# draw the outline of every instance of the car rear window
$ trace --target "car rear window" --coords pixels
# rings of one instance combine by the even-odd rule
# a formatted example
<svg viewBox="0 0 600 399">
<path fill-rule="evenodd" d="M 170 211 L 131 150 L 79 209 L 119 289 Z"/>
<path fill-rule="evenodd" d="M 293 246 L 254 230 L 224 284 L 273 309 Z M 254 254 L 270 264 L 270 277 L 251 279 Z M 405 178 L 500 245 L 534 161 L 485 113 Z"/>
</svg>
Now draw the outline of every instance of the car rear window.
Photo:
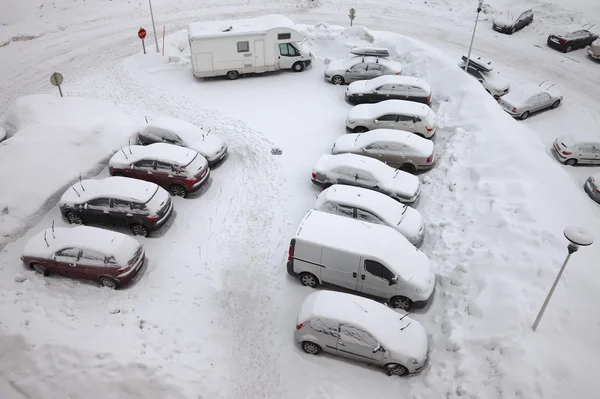
<svg viewBox="0 0 600 399">
<path fill-rule="evenodd" d="M 154 194 L 150 200 L 145 204 L 147 209 L 150 213 L 155 214 L 159 212 L 167 201 L 168 197 L 168 193 L 163 190 L 159 190 L 158 185 L 155 190 Z"/>
<path fill-rule="evenodd" d="M 202 169 L 205 165 L 206 164 L 205 160 L 201 155 L 197 154 L 194 158 L 189 164 L 185 166 L 185 170 L 188 175 L 191 176 L 195 176 L 198 171 Z"/>
</svg>

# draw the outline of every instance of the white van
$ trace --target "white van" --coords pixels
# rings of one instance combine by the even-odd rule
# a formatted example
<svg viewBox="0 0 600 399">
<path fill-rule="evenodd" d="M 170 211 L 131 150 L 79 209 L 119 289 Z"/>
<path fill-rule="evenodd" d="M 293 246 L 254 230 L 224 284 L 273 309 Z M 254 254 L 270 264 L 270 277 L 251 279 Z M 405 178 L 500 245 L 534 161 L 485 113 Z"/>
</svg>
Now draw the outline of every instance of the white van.
<svg viewBox="0 0 600 399">
<path fill-rule="evenodd" d="M 398 232 L 387 226 L 360 222 L 349 218 L 310 209 L 302 221 L 295 236 L 290 242 L 287 270 L 290 275 L 298 277 L 303 285 L 311 287 L 325 284 L 360 292 L 366 295 L 387 300 L 393 307 L 406 309 L 426 307 L 435 288 L 435 274 L 431 268 L 429 259 Z"/>
<path fill-rule="evenodd" d="M 260 73 L 285 69 L 291 69 L 296 72 L 300 72 L 310 65 L 312 60 L 312 53 L 303 45 L 304 38 L 302 34 L 295 29 L 295 24 L 289 18 L 279 15 L 267 15 L 256 18 L 218 21 L 207 21 L 191 23 L 188 27 L 188 33 L 192 70 L 195 77 L 227 76 L 231 80 L 237 79 L 240 74 L 251 73 Z"/>
</svg>

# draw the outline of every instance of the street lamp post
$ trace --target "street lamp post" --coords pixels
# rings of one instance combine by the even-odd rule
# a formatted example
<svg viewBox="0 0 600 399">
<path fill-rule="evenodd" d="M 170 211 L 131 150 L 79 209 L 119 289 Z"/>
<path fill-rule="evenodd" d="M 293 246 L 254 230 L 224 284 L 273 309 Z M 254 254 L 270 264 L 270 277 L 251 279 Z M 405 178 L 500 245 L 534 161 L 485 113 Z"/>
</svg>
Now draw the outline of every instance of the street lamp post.
<svg viewBox="0 0 600 399">
<path fill-rule="evenodd" d="M 532 327 L 533 331 L 535 332 L 557 285 L 561 277 L 572 254 L 578 250 L 580 246 L 590 246 L 593 242 L 593 237 L 585 229 L 571 226 L 566 228 L 564 231 L 564 236 L 570 241 L 567 247 L 568 253 L 542 306 L 536 318 Z"/>
<path fill-rule="evenodd" d="M 153 13 L 152 5 L 151 0 L 149 0 L 149 4 L 152 22 L 153 29 L 155 41 L 156 49 L 157 53 L 159 52 L 159 48 L 158 43 L 156 30 L 154 18 Z"/>
<path fill-rule="evenodd" d="M 477 13 L 476 19 L 474 27 L 470 44 L 467 58 L 466 63 L 464 69 L 466 72 L 469 65 L 472 48 L 476 31 L 478 20 L 480 13 L 482 10 L 483 0 L 478 0 L 478 4 Z"/>
</svg>

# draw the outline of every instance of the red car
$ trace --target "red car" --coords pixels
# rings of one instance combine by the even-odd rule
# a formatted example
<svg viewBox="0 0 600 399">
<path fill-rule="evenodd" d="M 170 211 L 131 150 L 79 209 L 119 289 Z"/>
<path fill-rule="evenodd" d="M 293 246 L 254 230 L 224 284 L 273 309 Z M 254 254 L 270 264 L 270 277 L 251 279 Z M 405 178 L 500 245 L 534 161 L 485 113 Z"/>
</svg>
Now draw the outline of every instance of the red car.
<svg viewBox="0 0 600 399">
<path fill-rule="evenodd" d="M 45 276 L 51 273 L 59 274 L 66 277 L 96 281 L 104 286 L 114 289 L 128 284 L 143 266 L 145 259 L 145 252 L 142 245 L 135 239 L 124 234 L 98 228 L 85 226 L 79 226 L 71 228 L 49 228 L 31 238 L 25 245 L 21 259 L 27 267 Z"/>
<path fill-rule="evenodd" d="M 195 150 L 187 148 L 164 143 L 157 143 L 146 146 L 136 145 L 129 146 L 115 153 L 109 162 L 109 171 L 112 176 L 122 176 L 149 181 L 165 188 L 174 196 L 186 197 L 191 192 L 197 191 L 207 180 L 210 174 L 207 160 Z"/>
</svg>

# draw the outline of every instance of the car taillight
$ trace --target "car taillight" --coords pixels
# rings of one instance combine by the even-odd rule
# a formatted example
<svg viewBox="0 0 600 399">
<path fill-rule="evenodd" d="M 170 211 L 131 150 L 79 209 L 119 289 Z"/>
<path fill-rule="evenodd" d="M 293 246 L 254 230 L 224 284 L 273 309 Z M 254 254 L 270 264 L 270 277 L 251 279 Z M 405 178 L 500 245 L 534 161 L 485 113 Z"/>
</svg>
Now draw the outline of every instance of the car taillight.
<svg viewBox="0 0 600 399">
<path fill-rule="evenodd" d="M 426 102 L 429 103 L 430 103 L 431 99 L 431 98 L 429 95 L 426 99 Z"/>
<path fill-rule="evenodd" d="M 291 260 L 293 253 L 292 247 L 290 244 L 288 252 L 288 260 Z"/>
<path fill-rule="evenodd" d="M 312 172 L 312 179 L 316 179 L 316 173 L 314 172 Z"/>
<path fill-rule="evenodd" d="M 398 76 L 401 76 L 401 72 L 399 72 L 395 74 Z"/>
<path fill-rule="evenodd" d="M 118 269 L 117 271 L 119 274 L 125 272 L 129 270 L 131 266 L 126 266 L 128 267 L 123 267 Z"/>
<path fill-rule="evenodd" d="M 568 41 L 564 39 L 560 39 L 560 43 L 562 44 L 566 44 L 567 42 Z"/>
<path fill-rule="evenodd" d="M 426 163 L 431 163 L 433 159 L 433 154 L 432 154 L 426 159 Z"/>
<path fill-rule="evenodd" d="M 296 327 L 297 330 L 299 330 L 303 328 L 305 324 L 306 323 L 300 323 L 302 324 L 298 324 Z"/>
<path fill-rule="evenodd" d="M 573 152 L 563 151 L 561 152 L 565 155 L 571 155 L 572 153 Z"/>
<path fill-rule="evenodd" d="M 431 132 L 433 129 L 434 128 L 426 127 L 426 130 L 429 132 Z"/>
<path fill-rule="evenodd" d="M 158 216 L 147 216 L 147 220 L 151 222 L 154 222 L 158 220 Z"/>
<path fill-rule="evenodd" d="M 512 112 L 514 113 L 518 112 L 517 111 L 516 107 L 513 107 Z"/>
<path fill-rule="evenodd" d="M 193 178 L 186 178 L 185 181 L 190 184 L 192 184 L 196 183 L 197 179 L 195 177 Z"/>
</svg>

